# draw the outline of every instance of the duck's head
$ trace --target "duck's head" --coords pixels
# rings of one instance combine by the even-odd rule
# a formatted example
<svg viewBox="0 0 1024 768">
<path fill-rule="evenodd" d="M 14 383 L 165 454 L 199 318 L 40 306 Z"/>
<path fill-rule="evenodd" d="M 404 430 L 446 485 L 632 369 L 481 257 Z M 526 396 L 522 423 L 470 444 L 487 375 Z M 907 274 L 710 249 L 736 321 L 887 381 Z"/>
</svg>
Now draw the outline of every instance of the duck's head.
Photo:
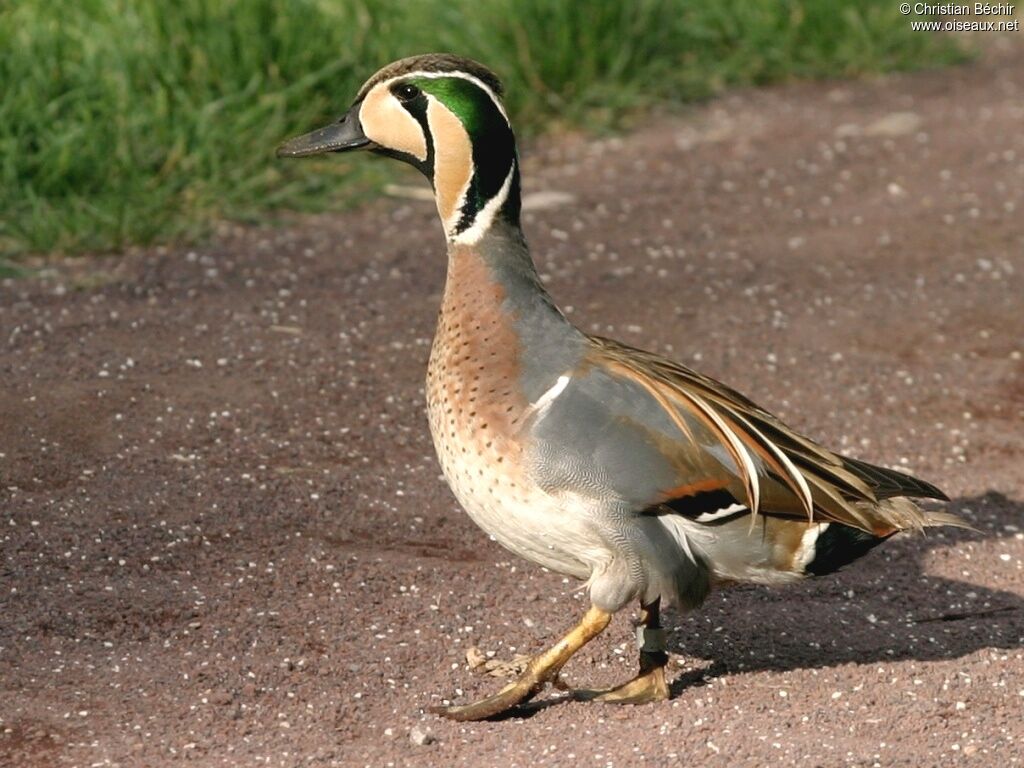
<svg viewBox="0 0 1024 768">
<path fill-rule="evenodd" d="M 518 162 L 513 132 L 501 99 L 503 86 L 492 72 L 475 61 L 447 54 L 429 54 L 399 60 L 381 69 L 363 85 L 349 110 L 336 122 L 282 144 L 277 151 L 278 157 L 295 157 L 362 149 L 400 159 L 420 169 L 431 182 L 444 229 L 449 240 L 462 243 L 474 243 L 499 219 L 517 228 L 520 207 Z"/>
</svg>

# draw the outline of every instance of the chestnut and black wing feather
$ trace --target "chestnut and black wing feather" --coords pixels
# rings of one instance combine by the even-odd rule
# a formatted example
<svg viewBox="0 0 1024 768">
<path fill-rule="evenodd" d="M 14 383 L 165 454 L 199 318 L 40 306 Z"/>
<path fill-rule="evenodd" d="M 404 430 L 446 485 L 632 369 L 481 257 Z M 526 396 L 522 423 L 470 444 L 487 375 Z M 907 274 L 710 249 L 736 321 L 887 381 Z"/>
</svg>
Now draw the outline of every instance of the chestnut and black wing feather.
<svg viewBox="0 0 1024 768">
<path fill-rule="evenodd" d="M 909 512 L 915 506 L 882 504 L 883 500 L 901 496 L 945 499 L 945 495 L 935 486 L 910 476 L 839 455 L 790 429 L 775 416 L 726 385 L 661 356 L 600 337 L 590 337 L 594 346 L 590 362 L 644 387 L 679 426 L 680 451 L 693 439 L 689 425 L 698 421 L 719 439 L 721 447 L 731 458 L 735 477 L 722 477 L 724 487 L 736 487 L 735 499 L 753 513 L 843 523 L 876 536 L 907 527 L 920 527 L 926 523 L 924 514 Z M 659 503 L 694 505 L 688 494 Z"/>
</svg>

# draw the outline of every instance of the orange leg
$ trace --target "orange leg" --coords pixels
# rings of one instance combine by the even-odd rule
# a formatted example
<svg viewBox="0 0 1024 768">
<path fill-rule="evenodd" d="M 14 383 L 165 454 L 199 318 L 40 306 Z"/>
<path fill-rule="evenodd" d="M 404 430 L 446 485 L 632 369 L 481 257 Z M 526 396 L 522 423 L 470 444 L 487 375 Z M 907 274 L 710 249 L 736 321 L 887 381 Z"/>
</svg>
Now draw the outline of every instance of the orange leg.
<svg viewBox="0 0 1024 768">
<path fill-rule="evenodd" d="M 576 652 L 605 629 L 613 615 L 592 606 L 577 626 L 569 632 L 551 648 L 535 656 L 518 679 L 494 695 L 467 705 L 431 708 L 431 711 L 450 719 L 462 721 L 479 720 L 495 716 L 530 699 L 542 690 L 545 684 L 556 680 L 561 669 Z"/>
<path fill-rule="evenodd" d="M 665 636 L 659 620 L 659 599 L 648 605 L 642 605 L 641 620 L 637 634 L 640 648 L 639 661 L 639 671 L 636 677 L 623 684 L 609 689 L 597 690 L 579 690 L 574 693 L 575 697 L 581 700 L 625 704 L 640 704 L 666 700 L 670 697 L 664 669 L 669 659 L 665 649 Z"/>
</svg>

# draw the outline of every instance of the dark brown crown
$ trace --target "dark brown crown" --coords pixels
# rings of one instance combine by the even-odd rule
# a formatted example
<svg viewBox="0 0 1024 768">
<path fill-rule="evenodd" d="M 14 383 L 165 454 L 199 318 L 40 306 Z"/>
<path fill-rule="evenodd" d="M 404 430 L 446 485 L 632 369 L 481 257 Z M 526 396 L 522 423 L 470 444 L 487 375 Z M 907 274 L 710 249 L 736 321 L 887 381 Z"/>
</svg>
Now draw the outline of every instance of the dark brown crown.
<svg viewBox="0 0 1024 768">
<path fill-rule="evenodd" d="M 486 85 L 500 98 L 503 93 L 503 87 L 497 76 L 485 66 L 471 59 L 445 53 L 431 53 L 400 59 L 384 67 L 371 77 L 362 87 L 356 99 L 358 101 L 365 97 L 366 93 L 378 83 L 412 72 L 420 71 L 431 72 L 463 72 L 477 78 Z"/>
</svg>

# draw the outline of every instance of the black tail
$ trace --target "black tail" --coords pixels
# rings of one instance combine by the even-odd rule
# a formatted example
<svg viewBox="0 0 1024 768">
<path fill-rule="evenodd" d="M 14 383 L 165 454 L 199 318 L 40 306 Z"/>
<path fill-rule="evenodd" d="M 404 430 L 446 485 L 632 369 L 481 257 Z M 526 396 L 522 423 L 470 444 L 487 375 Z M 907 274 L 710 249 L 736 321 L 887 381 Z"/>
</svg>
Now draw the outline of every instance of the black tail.
<svg viewBox="0 0 1024 768">
<path fill-rule="evenodd" d="M 893 534 L 877 537 L 855 528 L 837 523 L 830 523 L 826 529 L 820 533 L 815 542 L 815 551 L 814 556 L 805 569 L 808 574 L 817 575 L 825 575 L 836 571 L 864 555 Z"/>
<path fill-rule="evenodd" d="M 871 488 L 879 500 L 902 496 L 916 498 L 928 498 L 949 501 L 948 496 L 936 486 L 907 474 L 843 456 L 842 460 L 845 468 L 861 477 Z"/>
</svg>

